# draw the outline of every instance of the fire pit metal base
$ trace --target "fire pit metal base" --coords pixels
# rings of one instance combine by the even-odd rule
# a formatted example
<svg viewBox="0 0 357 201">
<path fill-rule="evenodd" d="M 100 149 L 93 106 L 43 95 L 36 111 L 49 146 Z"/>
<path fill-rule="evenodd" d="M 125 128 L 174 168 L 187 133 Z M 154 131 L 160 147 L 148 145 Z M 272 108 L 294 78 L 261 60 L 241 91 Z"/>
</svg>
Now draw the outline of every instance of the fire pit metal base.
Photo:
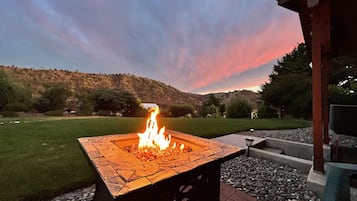
<svg viewBox="0 0 357 201">
<path fill-rule="evenodd" d="M 80 138 L 79 141 L 83 151 L 97 175 L 97 187 L 94 201 L 106 201 L 119 200 L 132 201 L 143 200 L 147 201 L 154 200 L 170 201 L 213 200 L 219 200 L 220 163 L 244 153 L 239 148 L 211 140 L 206 139 L 173 131 L 167 131 L 173 137 L 185 142 L 188 146 L 193 147 L 193 151 L 188 153 L 183 153 L 178 156 L 143 162 L 123 149 L 126 144 L 137 141 L 136 134 L 111 135 L 98 137 Z"/>
</svg>

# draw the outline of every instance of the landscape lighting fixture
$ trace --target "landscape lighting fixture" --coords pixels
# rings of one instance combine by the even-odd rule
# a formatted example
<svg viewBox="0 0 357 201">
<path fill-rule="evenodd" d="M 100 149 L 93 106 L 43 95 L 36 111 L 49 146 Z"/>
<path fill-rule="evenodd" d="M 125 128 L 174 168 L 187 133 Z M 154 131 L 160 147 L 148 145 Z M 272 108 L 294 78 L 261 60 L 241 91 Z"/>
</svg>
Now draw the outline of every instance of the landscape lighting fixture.
<svg viewBox="0 0 357 201">
<path fill-rule="evenodd" d="M 253 145 L 254 139 L 248 138 L 245 139 L 247 148 L 247 150 L 246 154 L 249 158 L 249 148 Z"/>
</svg>

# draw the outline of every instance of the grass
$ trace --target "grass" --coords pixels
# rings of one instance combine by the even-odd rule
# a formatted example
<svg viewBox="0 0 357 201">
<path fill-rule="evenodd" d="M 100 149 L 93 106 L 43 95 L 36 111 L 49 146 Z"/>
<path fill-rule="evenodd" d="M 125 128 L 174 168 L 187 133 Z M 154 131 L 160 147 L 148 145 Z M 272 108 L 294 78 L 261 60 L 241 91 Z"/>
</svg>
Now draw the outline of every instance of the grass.
<svg viewBox="0 0 357 201">
<path fill-rule="evenodd" d="M 87 136 L 94 136 L 118 133 L 129 133 L 142 132 L 145 128 L 145 118 L 96 118 L 80 119 L 52 118 L 30 118 L 20 119 L 20 124 L 9 123 L 16 119 L 6 118 L 0 118 L 0 122 L 5 122 L 0 128 L 0 201 L 15 200 L 38 200 L 50 198 L 58 194 L 94 183 L 95 177 L 77 143 L 77 138 Z M 166 128 L 209 138 L 225 134 L 247 130 L 251 128 L 258 129 L 284 129 L 310 126 L 308 122 L 289 119 L 258 119 L 254 120 L 246 119 L 196 119 L 174 118 L 165 118 L 160 120 L 160 124 L 165 125 Z"/>
</svg>

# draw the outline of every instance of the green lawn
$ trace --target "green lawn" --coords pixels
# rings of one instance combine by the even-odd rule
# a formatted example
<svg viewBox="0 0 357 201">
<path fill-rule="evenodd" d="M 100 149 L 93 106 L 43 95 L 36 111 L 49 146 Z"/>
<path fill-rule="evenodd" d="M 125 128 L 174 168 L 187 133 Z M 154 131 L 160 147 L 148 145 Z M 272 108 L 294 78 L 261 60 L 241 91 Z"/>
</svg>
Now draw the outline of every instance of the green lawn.
<svg viewBox="0 0 357 201">
<path fill-rule="evenodd" d="M 60 193 L 88 185 L 94 183 L 94 176 L 82 153 L 76 140 L 78 137 L 103 135 L 119 133 L 131 133 L 142 132 L 145 128 L 145 118 L 99 118 L 77 119 L 37 118 L 30 118 L 20 119 L 21 123 L 17 124 L 11 123 L 16 119 L 10 119 L 0 118 L 0 122 L 5 122 L 0 128 L 0 201 L 17 200 L 37 200 L 50 198 Z M 197 119 L 175 118 L 166 118 L 159 121 L 159 125 L 165 125 L 167 129 L 179 131 L 209 138 L 225 134 L 248 130 L 251 128 L 258 129 L 284 129 L 310 126 L 308 122 L 289 119 L 258 119 L 254 120 L 246 119 Z"/>
</svg>

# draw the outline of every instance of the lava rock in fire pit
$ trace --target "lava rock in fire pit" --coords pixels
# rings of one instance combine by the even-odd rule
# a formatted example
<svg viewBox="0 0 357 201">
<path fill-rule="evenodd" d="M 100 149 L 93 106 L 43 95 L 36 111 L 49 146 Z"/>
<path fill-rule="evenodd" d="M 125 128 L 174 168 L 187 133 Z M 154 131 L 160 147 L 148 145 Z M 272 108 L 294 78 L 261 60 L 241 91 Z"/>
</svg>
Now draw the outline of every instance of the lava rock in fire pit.
<svg viewBox="0 0 357 201">
<path fill-rule="evenodd" d="M 192 148 L 188 146 L 183 147 L 182 151 L 179 147 L 170 147 L 164 150 L 160 150 L 156 148 L 151 148 L 139 149 L 137 145 L 133 145 L 131 146 L 125 146 L 124 148 L 128 153 L 132 153 L 134 156 L 142 161 L 152 161 L 160 158 L 167 157 L 173 157 L 177 156 L 181 153 L 183 153 L 192 152 Z"/>
</svg>

